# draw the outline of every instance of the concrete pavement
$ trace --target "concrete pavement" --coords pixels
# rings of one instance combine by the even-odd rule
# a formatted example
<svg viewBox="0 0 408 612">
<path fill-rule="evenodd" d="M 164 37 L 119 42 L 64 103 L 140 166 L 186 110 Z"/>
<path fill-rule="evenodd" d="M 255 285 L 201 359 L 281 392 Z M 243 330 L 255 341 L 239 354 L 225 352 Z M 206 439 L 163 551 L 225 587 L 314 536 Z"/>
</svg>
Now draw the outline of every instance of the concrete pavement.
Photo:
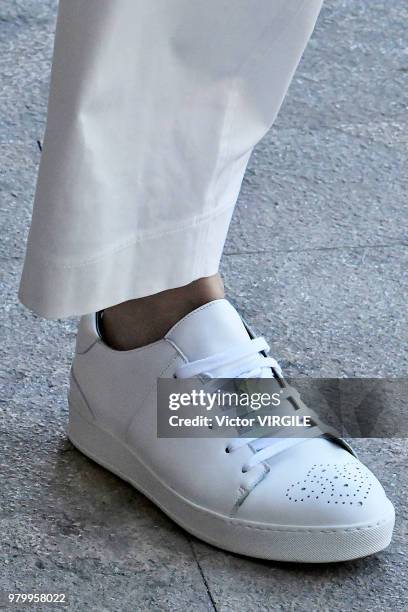
<svg viewBox="0 0 408 612">
<path fill-rule="evenodd" d="M 77 321 L 42 321 L 17 303 L 16 294 L 30 215 L 46 111 L 46 99 L 56 6 L 55 0 L 3 0 L 0 7 L 1 108 L 0 123 L 2 224 L 0 241 L 2 308 L 0 427 L 1 456 L 0 519 L 0 590 L 19 592 L 66 592 L 69 610 L 116 611 L 152 610 L 287 611 L 407 610 L 407 441 L 397 440 L 356 442 L 358 452 L 381 479 L 398 512 L 395 539 L 388 550 L 370 559 L 322 567 L 260 562 L 224 553 L 187 536 L 139 493 L 80 455 L 65 439 L 66 386 Z M 248 320 L 272 341 L 273 353 L 291 375 L 330 376 L 406 376 L 408 362 L 406 302 L 408 280 L 407 142 L 408 138 L 406 97 L 408 65 L 406 30 L 408 8 L 404 0 L 379 1 L 327 0 L 314 34 L 274 128 L 260 144 L 252 157 L 228 240 L 222 266 L 228 292 Z"/>
</svg>

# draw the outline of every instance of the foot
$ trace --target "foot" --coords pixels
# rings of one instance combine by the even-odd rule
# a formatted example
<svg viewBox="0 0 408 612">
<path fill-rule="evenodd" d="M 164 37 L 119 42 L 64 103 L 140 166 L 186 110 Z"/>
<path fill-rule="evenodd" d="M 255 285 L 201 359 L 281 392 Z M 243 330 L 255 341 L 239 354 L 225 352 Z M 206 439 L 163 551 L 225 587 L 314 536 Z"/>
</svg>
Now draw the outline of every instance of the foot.
<svg viewBox="0 0 408 612">
<path fill-rule="evenodd" d="M 176 522 L 192 534 L 211 544 L 232 552 L 272 560 L 311 562 L 341 561 L 365 556 L 380 551 L 389 544 L 394 526 L 394 509 L 377 479 L 354 455 L 345 443 L 321 437 L 300 441 L 285 448 L 275 440 L 240 442 L 218 438 L 196 439 L 158 439 L 156 431 L 156 379 L 200 372 L 200 368 L 214 376 L 232 377 L 237 374 L 237 360 L 231 363 L 231 348 L 248 356 L 239 361 L 240 374 L 253 371 L 255 365 L 262 376 L 273 376 L 274 361 L 259 352 L 262 341 L 252 339 L 238 314 L 227 300 L 219 299 L 199 308 L 182 319 L 159 341 L 134 350 L 116 351 L 104 344 L 98 332 L 96 315 L 87 315 L 81 320 L 72 372 L 69 400 L 70 408 L 69 436 L 73 444 L 86 455 L 130 483 L 154 502 Z M 209 364 L 217 362 L 217 370 L 208 372 Z"/>
</svg>

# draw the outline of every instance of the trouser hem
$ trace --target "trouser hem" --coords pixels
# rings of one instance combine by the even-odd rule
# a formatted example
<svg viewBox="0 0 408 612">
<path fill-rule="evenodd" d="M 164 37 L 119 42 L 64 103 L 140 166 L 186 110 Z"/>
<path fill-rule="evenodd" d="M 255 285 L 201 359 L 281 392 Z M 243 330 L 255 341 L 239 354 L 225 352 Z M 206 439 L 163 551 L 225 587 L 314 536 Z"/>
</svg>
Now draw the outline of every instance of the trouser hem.
<svg viewBox="0 0 408 612">
<path fill-rule="evenodd" d="M 96 258 L 88 257 L 87 261 L 74 264 L 58 259 L 51 253 L 38 252 L 33 245 L 29 246 L 22 275 L 19 293 L 19 299 L 25 306 L 41 316 L 50 319 L 76 316 L 97 311 L 128 300 L 142 297 L 185 285 L 199 278 L 215 274 L 218 270 L 224 244 L 234 207 L 230 206 L 205 219 L 167 234 L 134 241 L 125 247 Z"/>
</svg>

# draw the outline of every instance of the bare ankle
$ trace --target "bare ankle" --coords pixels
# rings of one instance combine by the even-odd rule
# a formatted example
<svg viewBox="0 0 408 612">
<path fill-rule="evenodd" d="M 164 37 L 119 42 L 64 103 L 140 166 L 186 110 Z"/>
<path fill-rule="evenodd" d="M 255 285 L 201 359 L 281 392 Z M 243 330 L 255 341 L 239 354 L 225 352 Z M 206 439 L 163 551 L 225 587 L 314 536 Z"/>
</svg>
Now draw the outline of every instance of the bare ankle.
<svg viewBox="0 0 408 612">
<path fill-rule="evenodd" d="M 106 343 L 116 350 L 129 350 L 143 346 L 163 338 L 172 326 L 185 316 L 197 308 L 211 301 L 224 298 L 224 287 L 220 274 L 214 276 L 202 278 L 182 287 L 161 292 L 157 294 L 125 302 L 108 308 L 104 310 L 101 325 L 101 332 Z"/>
</svg>

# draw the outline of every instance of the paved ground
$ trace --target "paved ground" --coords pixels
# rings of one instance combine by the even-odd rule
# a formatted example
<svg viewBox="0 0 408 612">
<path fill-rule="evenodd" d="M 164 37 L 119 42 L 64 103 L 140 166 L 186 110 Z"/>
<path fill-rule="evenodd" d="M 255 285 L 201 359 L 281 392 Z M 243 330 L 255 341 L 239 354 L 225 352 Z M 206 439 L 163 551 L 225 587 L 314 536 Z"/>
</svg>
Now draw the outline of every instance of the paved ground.
<svg viewBox="0 0 408 612">
<path fill-rule="evenodd" d="M 2 221 L 0 248 L 3 293 L 1 354 L 3 391 L 1 395 L 0 590 L 66 592 L 72 611 L 197 610 L 241 611 L 258 610 L 308 611 L 408 610 L 407 583 L 407 445 L 404 440 L 358 442 L 360 454 L 380 476 L 397 509 L 398 519 L 394 542 L 386 552 L 368 560 L 323 567 L 258 562 L 222 553 L 187 536 L 139 494 L 80 455 L 65 441 L 66 385 L 76 321 L 43 322 L 16 303 L 16 292 L 29 220 L 46 108 L 46 95 L 56 0 L 2 0 L 0 8 L 1 107 L 0 118 Z M 406 29 L 408 10 L 405 0 L 328 0 L 276 126 L 257 148 L 248 170 L 222 265 L 229 292 L 248 318 L 272 340 L 275 354 L 292 375 L 405 375 L 408 366 L 406 306 L 408 271 L 407 201 L 406 196 L 408 161 L 406 99 L 408 64 Z"/>
</svg>

